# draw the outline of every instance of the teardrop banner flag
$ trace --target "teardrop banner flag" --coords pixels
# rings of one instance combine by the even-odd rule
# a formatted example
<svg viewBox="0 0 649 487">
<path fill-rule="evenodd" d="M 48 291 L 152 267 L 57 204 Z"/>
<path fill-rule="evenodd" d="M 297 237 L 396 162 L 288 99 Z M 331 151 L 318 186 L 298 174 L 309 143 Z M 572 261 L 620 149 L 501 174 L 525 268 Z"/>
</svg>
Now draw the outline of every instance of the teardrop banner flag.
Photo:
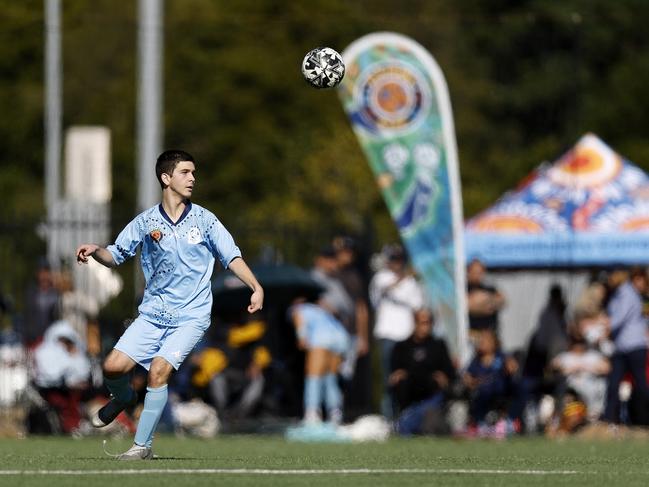
<svg viewBox="0 0 649 487">
<path fill-rule="evenodd" d="M 345 110 L 372 169 L 392 217 L 398 227 L 415 269 L 423 281 L 438 319 L 445 327 L 447 342 L 454 354 L 464 362 L 467 358 L 467 318 L 462 206 L 454 126 L 447 86 L 440 68 L 433 58 L 420 44 L 400 34 L 386 32 L 369 34 L 353 42 L 342 54 L 346 65 L 346 75 L 338 89 Z"/>
</svg>

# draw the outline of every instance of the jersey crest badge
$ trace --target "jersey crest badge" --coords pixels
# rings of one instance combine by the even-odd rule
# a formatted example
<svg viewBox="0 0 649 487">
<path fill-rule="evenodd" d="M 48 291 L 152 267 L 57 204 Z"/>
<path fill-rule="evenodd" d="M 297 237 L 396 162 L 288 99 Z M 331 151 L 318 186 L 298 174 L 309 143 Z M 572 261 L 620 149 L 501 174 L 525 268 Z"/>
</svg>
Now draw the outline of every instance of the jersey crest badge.
<svg viewBox="0 0 649 487">
<path fill-rule="evenodd" d="M 202 242 L 202 238 L 201 233 L 198 227 L 192 227 L 189 231 L 187 235 L 187 239 L 188 243 L 193 244 L 197 244 L 201 242 Z"/>
</svg>

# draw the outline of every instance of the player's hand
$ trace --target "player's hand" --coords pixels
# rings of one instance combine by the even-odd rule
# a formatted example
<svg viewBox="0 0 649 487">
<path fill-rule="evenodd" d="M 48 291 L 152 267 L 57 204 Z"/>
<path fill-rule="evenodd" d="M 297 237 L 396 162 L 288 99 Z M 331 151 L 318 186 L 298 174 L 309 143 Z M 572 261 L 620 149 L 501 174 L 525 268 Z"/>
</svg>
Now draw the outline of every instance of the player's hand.
<svg viewBox="0 0 649 487">
<path fill-rule="evenodd" d="M 95 244 L 83 244 L 77 249 L 76 254 L 77 263 L 87 263 L 89 258 L 99 249 L 99 246 Z"/>
<path fill-rule="evenodd" d="M 250 304 L 247 309 L 250 314 L 263 309 L 264 293 L 263 289 L 259 286 L 252 294 L 250 300 Z"/>
</svg>

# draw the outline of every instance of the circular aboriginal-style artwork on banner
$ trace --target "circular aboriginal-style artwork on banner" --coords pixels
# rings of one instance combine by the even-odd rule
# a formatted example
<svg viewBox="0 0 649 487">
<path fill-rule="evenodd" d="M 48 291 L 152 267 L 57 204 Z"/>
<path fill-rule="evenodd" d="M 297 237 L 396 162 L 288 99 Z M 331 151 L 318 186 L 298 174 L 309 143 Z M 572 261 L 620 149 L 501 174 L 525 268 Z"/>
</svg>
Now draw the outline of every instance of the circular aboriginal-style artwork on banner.
<svg viewBox="0 0 649 487">
<path fill-rule="evenodd" d="M 399 61 L 391 61 L 374 64 L 361 73 L 355 91 L 355 97 L 358 108 L 358 114 L 363 120 L 363 125 L 380 132 L 393 135 L 407 133 L 418 127 L 428 114 L 431 106 L 431 92 L 428 82 L 419 70 L 409 64 Z"/>
<path fill-rule="evenodd" d="M 620 157 L 612 150 L 594 136 L 585 136 L 577 146 L 562 157 L 548 172 L 548 176 L 555 184 L 573 188 L 594 188 L 605 184 L 615 179 L 623 166 Z"/>
</svg>

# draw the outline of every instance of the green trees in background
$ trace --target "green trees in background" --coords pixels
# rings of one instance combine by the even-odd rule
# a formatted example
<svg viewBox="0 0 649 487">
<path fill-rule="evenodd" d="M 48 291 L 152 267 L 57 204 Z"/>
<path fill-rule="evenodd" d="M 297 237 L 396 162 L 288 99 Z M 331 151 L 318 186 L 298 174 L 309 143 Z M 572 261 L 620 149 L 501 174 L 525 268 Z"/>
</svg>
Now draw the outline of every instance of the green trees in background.
<svg viewBox="0 0 649 487">
<path fill-rule="evenodd" d="M 334 91 L 312 90 L 300 77 L 301 56 L 314 46 L 327 45 L 340 50 L 357 38 L 372 31 L 391 30 L 411 36 L 432 52 L 447 76 L 455 118 L 466 217 L 487 206 L 542 161 L 555 158 L 587 131 L 594 131 L 631 160 L 649 171 L 648 117 L 649 40 L 644 23 L 649 16 L 649 3 L 641 0 L 552 0 L 374 1 L 315 0 L 307 2 L 268 0 L 165 0 L 165 147 L 185 147 L 199 160 L 196 199 L 214 210 L 232 230 L 252 260 L 265 243 L 273 243 L 288 258 L 305 264 L 318 240 L 340 230 L 358 234 L 373 231 L 377 243 L 396 238 L 396 233 Z M 97 124 L 110 126 L 113 137 L 113 234 L 134 216 L 135 199 L 136 1 L 64 0 L 64 125 Z M 7 201 L 2 222 L 13 222 L 16 212 L 29 227 L 32 244 L 15 245 L 16 235 L 0 236 L 0 270 L 24 278 L 43 246 L 32 229 L 43 215 L 43 101 L 43 2 L 0 0 L 0 139 L 2 143 L 0 189 Z M 11 250 L 30 248 L 10 259 Z M 22 289 L 7 289 L 3 289 L 20 296 Z"/>
</svg>

